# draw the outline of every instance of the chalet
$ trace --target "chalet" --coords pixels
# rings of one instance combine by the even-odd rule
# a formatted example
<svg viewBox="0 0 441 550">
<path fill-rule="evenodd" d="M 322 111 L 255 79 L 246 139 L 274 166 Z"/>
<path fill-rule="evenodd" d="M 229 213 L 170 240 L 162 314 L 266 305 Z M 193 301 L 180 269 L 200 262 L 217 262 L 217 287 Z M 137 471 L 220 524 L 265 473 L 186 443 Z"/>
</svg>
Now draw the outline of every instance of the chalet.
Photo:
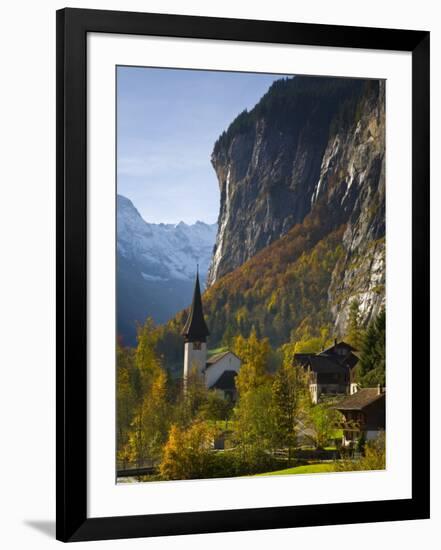
<svg viewBox="0 0 441 550">
<path fill-rule="evenodd" d="M 362 437 L 367 441 L 377 438 L 380 433 L 385 430 L 385 411 L 386 395 L 385 388 L 378 387 L 376 388 L 363 388 L 344 398 L 334 407 L 343 414 L 345 421 L 343 432 L 342 445 L 346 447 L 353 446 L 356 441 Z"/>
<path fill-rule="evenodd" d="M 194 369 L 204 380 L 206 387 L 218 391 L 226 398 L 236 400 L 235 378 L 241 366 L 241 361 L 231 350 L 208 357 L 207 342 L 209 331 L 204 318 L 200 289 L 199 278 L 197 273 L 192 303 L 188 317 L 182 332 L 184 339 L 184 387 L 185 389 L 190 371 Z"/>
<path fill-rule="evenodd" d="M 294 363 L 299 364 L 307 370 L 309 374 L 309 387 L 312 401 L 315 405 L 322 395 L 344 395 L 352 393 L 355 387 L 353 384 L 353 369 L 358 362 L 358 358 L 355 354 L 355 348 L 344 342 L 338 342 L 335 340 L 333 345 L 316 354 L 302 353 L 298 353 L 294 355 Z"/>
</svg>

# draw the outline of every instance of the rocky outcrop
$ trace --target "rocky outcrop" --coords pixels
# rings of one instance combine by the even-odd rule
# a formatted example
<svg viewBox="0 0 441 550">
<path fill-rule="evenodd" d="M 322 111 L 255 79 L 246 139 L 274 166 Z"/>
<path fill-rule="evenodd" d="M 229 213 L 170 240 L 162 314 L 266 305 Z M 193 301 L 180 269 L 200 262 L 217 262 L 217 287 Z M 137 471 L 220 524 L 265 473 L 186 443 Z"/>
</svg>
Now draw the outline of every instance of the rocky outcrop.
<svg viewBox="0 0 441 550">
<path fill-rule="evenodd" d="M 377 315 L 385 303 L 386 252 L 385 247 L 385 117 L 384 82 L 379 82 L 378 94 L 372 93 L 367 96 L 361 118 L 352 130 L 341 137 L 343 155 L 335 163 L 342 169 L 344 194 L 341 200 L 341 205 L 344 209 L 346 201 L 349 215 L 346 230 L 343 237 L 343 245 L 346 254 L 336 265 L 329 291 L 329 303 L 335 320 L 336 334 L 343 335 L 346 327 L 350 303 L 354 300 L 358 301 L 361 318 L 366 324 Z"/>
<path fill-rule="evenodd" d="M 312 200 L 312 204 L 325 200 L 346 221 L 347 227 L 343 237 L 344 256 L 336 265 L 328 293 L 330 306 L 335 322 L 336 334 L 343 336 L 346 327 L 350 303 L 356 299 L 359 304 L 361 318 L 366 324 L 378 314 L 385 301 L 385 117 L 384 82 L 379 82 L 368 86 L 364 95 L 357 108 L 360 115 L 352 125 L 337 132 L 329 141 L 322 160 L 320 175 Z"/>
<path fill-rule="evenodd" d="M 347 325 L 350 304 L 354 300 L 358 300 L 360 316 L 365 325 L 377 316 L 385 303 L 385 242 L 383 238 L 377 241 L 372 241 L 355 253 L 347 251 L 345 257 L 337 263 L 328 292 L 329 303 L 334 320 L 336 336 L 344 336 Z"/>
<path fill-rule="evenodd" d="M 336 264 L 328 290 L 328 305 L 333 315 L 337 333 L 344 332 L 349 303 L 358 298 L 363 319 L 367 322 L 384 305 L 385 265 L 385 109 L 384 82 L 312 77 L 297 77 L 276 82 L 253 110 L 241 114 L 215 144 L 211 160 L 220 185 L 221 201 L 216 243 L 207 282 L 211 285 L 246 262 L 258 252 L 285 235 L 294 225 L 302 223 L 306 216 L 324 204 L 332 219 L 324 224 L 323 237 L 342 225 L 346 226 L 342 243 L 344 254 Z"/>
</svg>

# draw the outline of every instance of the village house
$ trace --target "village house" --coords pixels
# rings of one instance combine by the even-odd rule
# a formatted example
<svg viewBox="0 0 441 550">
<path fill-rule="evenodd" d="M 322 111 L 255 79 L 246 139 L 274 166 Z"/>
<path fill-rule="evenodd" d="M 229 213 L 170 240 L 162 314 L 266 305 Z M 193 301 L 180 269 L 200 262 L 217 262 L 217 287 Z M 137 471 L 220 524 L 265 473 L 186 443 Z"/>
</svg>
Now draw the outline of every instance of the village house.
<svg viewBox="0 0 441 550">
<path fill-rule="evenodd" d="M 182 332 L 184 339 L 184 371 L 183 376 L 185 389 L 190 372 L 194 370 L 203 378 L 207 388 L 215 390 L 225 398 L 235 401 L 236 395 L 235 378 L 241 367 L 241 360 L 230 350 L 208 357 L 207 342 L 209 331 L 204 318 L 200 289 L 199 278 L 197 273 L 192 303 L 188 317 Z"/>
<path fill-rule="evenodd" d="M 342 399 L 334 408 L 341 412 L 344 417 L 344 425 L 342 443 L 343 447 L 351 447 L 361 438 L 367 441 L 376 439 L 382 431 L 385 431 L 385 411 L 386 395 L 385 388 L 379 386 L 375 388 L 365 388 L 359 389 L 350 395 Z"/>
<path fill-rule="evenodd" d="M 355 385 L 353 381 L 353 370 L 358 362 L 358 358 L 354 353 L 356 350 L 351 346 L 343 341 L 339 342 L 335 340 L 333 345 L 316 354 L 304 353 L 298 353 L 294 355 L 294 364 L 299 364 L 306 369 L 309 375 L 309 388 L 313 404 L 317 404 L 322 395 L 346 395 L 352 393 L 355 389 Z"/>
</svg>

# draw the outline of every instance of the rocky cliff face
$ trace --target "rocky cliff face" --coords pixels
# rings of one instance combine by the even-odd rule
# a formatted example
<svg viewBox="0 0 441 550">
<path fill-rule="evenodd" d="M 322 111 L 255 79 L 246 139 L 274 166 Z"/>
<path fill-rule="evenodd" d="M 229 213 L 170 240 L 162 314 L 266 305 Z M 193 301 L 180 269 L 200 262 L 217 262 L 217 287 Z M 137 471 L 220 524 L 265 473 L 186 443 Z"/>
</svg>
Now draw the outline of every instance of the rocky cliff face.
<svg viewBox="0 0 441 550">
<path fill-rule="evenodd" d="M 349 303 L 355 298 L 359 299 L 361 313 L 366 322 L 379 311 L 384 302 L 385 266 L 385 176 L 384 172 L 385 150 L 384 82 L 312 77 L 297 77 L 276 82 L 252 111 L 242 113 L 219 139 L 214 148 L 211 160 L 220 184 L 221 202 L 216 243 L 207 283 L 212 285 L 225 275 L 245 263 L 257 253 L 287 233 L 294 225 L 302 223 L 306 216 L 323 204 L 331 217 L 324 225 L 323 236 L 344 224 L 345 228 L 342 244 L 344 253 L 335 266 L 328 290 L 328 305 L 334 318 L 336 333 L 342 333 L 345 328 Z"/>
<path fill-rule="evenodd" d="M 359 120 L 349 131 L 335 137 L 340 148 L 334 158 L 334 169 L 325 170 L 325 178 L 319 185 L 341 174 L 343 178 L 344 197 L 338 199 L 342 207 L 347 209 L 348 217 L 346 230 L 343 236 L 344 257 L 336 264 L 328 294 L 329 302 L 335 321 L 337 333 L 343 334 L 346 326 L 349 306 L 353 299 L 358 299 L 361 316 L 365 323 L 376 317 L 385 303 L 385 118 L 384 83 L 380 82 L 377 91 L 372 87 L 362 103 L 363 111 Z M 324 157 L 325 166 L 332 154 L 329 144 Z M 332 188 L 325 191 L 325 199 L 329 201 L 334 192 Z"/>
</svg>

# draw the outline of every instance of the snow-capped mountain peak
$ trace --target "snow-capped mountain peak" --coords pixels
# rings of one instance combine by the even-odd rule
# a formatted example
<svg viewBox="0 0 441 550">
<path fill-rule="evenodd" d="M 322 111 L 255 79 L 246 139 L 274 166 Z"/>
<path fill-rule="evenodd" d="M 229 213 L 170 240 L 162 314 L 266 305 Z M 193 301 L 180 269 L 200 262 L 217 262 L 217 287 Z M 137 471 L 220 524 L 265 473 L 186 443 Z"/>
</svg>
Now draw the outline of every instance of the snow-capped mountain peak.
<svg viewBox="0 0 441 550">
<path fill-rule="evenodd" d="M 117 195 L 117 248 L 118 254 L 131 263 L 137 265 L 145 280 L 167 280 L 178 279 L 183 280 L 194 279 L 197 264 L 199 264 L 201 278 L 205 278 L 210 263 L 217 230 L 217 224 L 209 224 L 199 221 L 191 225 L 187 224 L 182 221 L 176 224 L 154 224 L 145 222 L 131 201 L 123 196 Z"/>
</svg>

